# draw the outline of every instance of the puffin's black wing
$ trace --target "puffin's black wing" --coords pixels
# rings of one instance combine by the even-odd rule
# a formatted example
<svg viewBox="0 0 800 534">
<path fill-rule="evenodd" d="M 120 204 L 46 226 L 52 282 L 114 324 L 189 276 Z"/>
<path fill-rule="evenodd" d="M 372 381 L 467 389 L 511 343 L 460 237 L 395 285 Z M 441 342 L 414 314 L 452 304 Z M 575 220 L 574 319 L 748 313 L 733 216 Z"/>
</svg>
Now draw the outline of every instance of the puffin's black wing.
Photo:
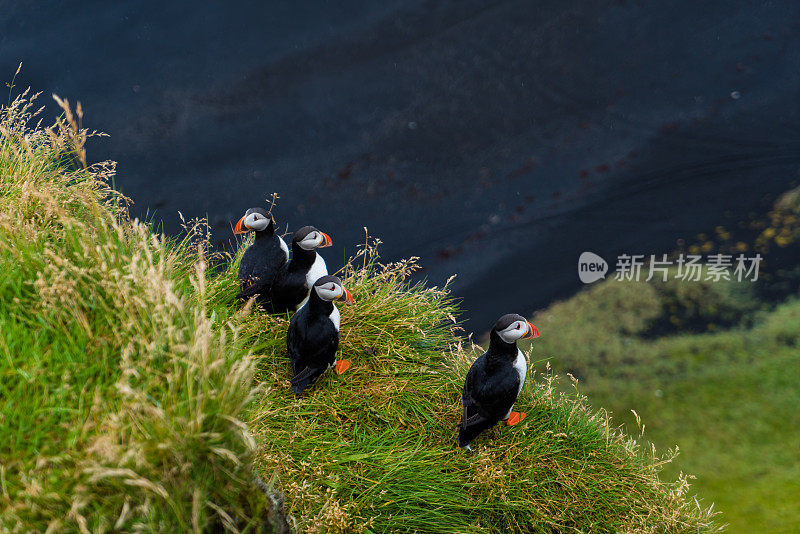
<svg viewBox="0 0 800 534">
<path fill-rule="evenodd" d="M 295 375 L 303 369 L 297 369 L 298 365 L 302 365 L 302 352 L 303 338 L 299 324 L 307 322 L 308 308 L 303 308 L 292 316 L 287 333 L 287 355 L 292 364 L 293 372 Z"/>
<path fill-rule="evenodd" d="M 482 432 L 494 426 L 508 411 L 516 398 L 518 386 L 518 380 L 508 372 L 491 373 L 487 372 L 488 355 L 485 353 L 474 362 L 467 375 L 462 398 L 462 418 L 459 428 L 459 436 L 458 443 L 460 447 L 465 447 Z"/>
<path fill-rule="evenodd" d="M 485 376 L 481 380 L 477 380 L 473 388 L 472 395 L 481 409 L 481 413 L 495 424 L 510 410 L 516 400 L 519 387 L 519 377 L 511 365 Z"/>
<path fill-rule="evenodd" d="M 240 283 L 240 292 L 236 298 L 245 299 L 258 295 L 267 298 L 276 278 L 282 269 L 285 269 L 288 261 L 287 255 L 281 246 L 282 240 L 274 234 L 271 238 L 257 237 L 253 243 L 249 246 L 243 255 L 239 267 L 238 276 Z"/>
<path fill-rule="evenodd" d="M 484 354 L 475 361 L 468 371 L 465 381 L 462 397 L 462 419 L 459 427 L 465 428 L 488 419 L 488 415 L 481 404 L 475 397 L 474 393 L 477 385 L 478 376 L 485 374 L 486 354 Z"/>
<path fill-rule="evenodd" d="M 458 447 L 466 447 L 483 431 L 493 426 L 496 422 L 489 419 L 486 411 L 479 401 L 475 398 L 474 393 L 476 385 L 475 383 L 481 373 L 477 370 L 483 365 L 485 367 L 485 354 L 475 362 L 468 372 L 462 397 L 462 419 L 459 425 L 458 442 Z"/>
<path fill-rule="evenodd" d="M 237 299 L 245 300 L 257 295 L 266 296 L 271 292 L 272 286 L 272 281 L 268 281 L 263 278 L 253 277 L 246 281 L 242 282 L 242 289 L 236 296 Z"/>
<path fill-rule="evenodd" d="M 305 284 L 306 281 L 305 272 L 299 272 L 288 269 L 284 269 L 276 278 L 272 286 L 272 291 L 270 299 L 274 313 L 282 313 L 294 311 L 297 306 L 309 295 L 309 289 Z"/>
<path fill-rule="evenodd" d="M 261 242 L 254 242 L 246 249 L 241 259 L 238 272 L 238 277 L 241 283 L 245 283 L 265 270 L 264 255 L 264 249 Z"/>
<path fill-rule="evenodd" d="M 319 323 L 310 328 L 307 322 L 307 311 L 304 307 L 293 316 L 287 335 L 287 342 L 288 356 L 292 364 L 294 376 L 291 381 L 292 389 L 298 396 L 327 370 L 334 360 L 338 349 L 338 337 L 332 324 L 330 326 L 331 332 L 327 332 L 327 328 L 319 329 Z M 301 332 L 301 328 L 305 328 L 305 332 Z"/>
</svg>

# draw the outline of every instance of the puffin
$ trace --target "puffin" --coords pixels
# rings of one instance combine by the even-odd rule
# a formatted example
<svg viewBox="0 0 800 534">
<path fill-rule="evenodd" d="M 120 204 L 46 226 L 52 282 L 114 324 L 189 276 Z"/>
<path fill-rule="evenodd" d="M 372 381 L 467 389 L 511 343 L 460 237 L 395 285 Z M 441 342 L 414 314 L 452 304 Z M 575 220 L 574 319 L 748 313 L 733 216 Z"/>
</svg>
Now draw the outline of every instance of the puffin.
<svg viewBox="0 0 800 534">
<path fill-rule="evenodd" d="M 234 230 L 234 234 L 243 234 L 251 230 L 255 232 L 254 242 L 248 247 L 242 257 L 238 273 L 240 292 L 236 298 L 247 299 L 256 295 L 268 296 L 277 275 L 282 270 L 289 260 L 289 250 L 287 244 L 280 236 L 275 234 L 275 225 L 271 213 L 261 208 L 250 208 L 236 224 Z"/>
<path fill-rule="evenodd" d="M 515 343 L 520 339 L 530 339 L 539 337 L 539 333 L 535 326 L 519 314 L 508 314 L 501 317 L 492 328 L 488 350 L 475 360 L 467 373 L 462 398 L 462 418 L 459 425 L 458 446 L 465 450 L 470 450 L 470 443 L 482 432 L 492 427 L 502 420 L 508 425 L 515 425 L 525 417 L 524 413 L 511 411 L 522 388 L 527 374 L 527 359 Z"/>
<path fill-rule="evenodd" d="M 337 361 L 336 355 L 339 342 L 340 313 L 333 300 L 353 305 L 353 296 L 343 285 L 341 279 L 332 275 L 325 275 L 314 282 L 307 301 L 292 317 L 287 334 L 287 342 L 288 356 L 292 365 L 293 377 L 291 381 L 291 389 L 298 397 L 319 377 L 327 370 L 333 368 L 337 374 L 342 374 L 351 366 L 350 362 L 343 359 Z"/>
<path fill-rule="evenodd" d="M 279 313 L 294 312 L 304 305 L 308 299 L 312 287 L 319 278 L 328 274 L 326 263 L 322 256 L 317 253 L 316 249 L 331 246 L 332 240 L 329 235 L 311 226 L 305 226 L 294 233 L 292 244 L 292 258 L 278 273 L 273 284 L 270 302 L 273 313 Z"/>
</svg>

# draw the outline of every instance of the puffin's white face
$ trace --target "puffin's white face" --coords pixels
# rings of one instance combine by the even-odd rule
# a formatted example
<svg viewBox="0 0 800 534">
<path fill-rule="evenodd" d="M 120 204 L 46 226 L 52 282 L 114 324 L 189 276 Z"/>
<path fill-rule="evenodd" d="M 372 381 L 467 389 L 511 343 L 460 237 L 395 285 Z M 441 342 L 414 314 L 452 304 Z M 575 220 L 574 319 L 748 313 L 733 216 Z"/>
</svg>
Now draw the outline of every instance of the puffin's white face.
<svg viewBox="0 0 800 534">
<path fill-rule="evenodd" d="M 342 286 L 336 277 L 328 275 L 322 278 L 314 285 L 314 289 L 319 297 L 323 300 L 328 301 L 341 301 L 350 304 L 354 302 L 352 296 L 348 290 Z"/>
<path fill-rule="evenodd" d="M 267 229 L 272 221 L 271 216 L 262 209 L 250 208 L 246 213 L 236 224 L 234 230 L 234 234 L 242 234 L 251 230 L 259 231 L 263 231 Z"/>
<path fill-rule="evenodd" d="M 314 230 L 307 235 L 297 244 L 305 250 L 312 250 L 325 247 L 332 245 L 332 240 L 326 233 L 316 230 Z"/>
<path fill-rule="evenodd" d="M 519 319 L 512 322 L 502 330 L 496 330 L 502 340 L 508 343 L 513 343 L 522 338 L 528 339 L 538 337 L 539 333 L 535 326 L 520 317 Z"/>
<path fill-rule="evenodd" d="M 245 216 L 243 224 L 246 228 L 258 231 L 262 231 L 267 228 L 270 222 L 270 218 L 258 213 L 252 213 L 246 216 Z"/>
</svg>

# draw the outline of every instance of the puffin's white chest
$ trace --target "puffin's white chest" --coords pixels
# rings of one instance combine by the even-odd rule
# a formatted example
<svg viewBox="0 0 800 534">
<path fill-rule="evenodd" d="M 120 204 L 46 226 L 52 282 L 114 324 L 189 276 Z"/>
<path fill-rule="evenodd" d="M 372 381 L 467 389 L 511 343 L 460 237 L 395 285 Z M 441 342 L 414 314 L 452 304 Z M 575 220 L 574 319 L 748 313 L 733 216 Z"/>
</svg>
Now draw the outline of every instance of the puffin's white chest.
<svg viewBox="0 0 800 534">
<path fill-rule="evenodd" d="M 518 391 L 518 396 L 521 391 L 524 384 L 527 372 L 527 361 L 522 351 L 518 349 L 517 356 L 514 362 L 514 368 L 517 372 L 519 376 L 520 380 Z"/>
<path fill-rule="evenodd" d="M 328 274 L 326 263 L 322 257 L 317 253 L 315 260 L 311 267 L 307 273 L 305 282 L 306 288 L 310 290 L 319 278 Z M 299 310 L 308 300 L 309 296 L 307 294 L 304 300 L 298 304 L 296 309 Z"/>
<path fill-rule="evenodd" d="M 285 254 L 287 262 L 289 259 L 289 249 L 285 241 L 279 235 L 278 238 L 280 247 L 283 251 Z"/>
<path fill-rule="evenodd" d="M 333 310 L 329 316 L 329 318 L 337 331 L 338 333 L 340 326 L 340 313 L 337 307 L 334 304 L 333 309 Z"/>
<path fill-rule="evenodd" d="M 306 286 L 309 288 L 313 287 L 314 284 L 319 278 L 328 274 L 327 267 L 325 262 L 321 255 L 317 254 L 315 260 L 308 272 L 306 276 Z"/>
</svg>

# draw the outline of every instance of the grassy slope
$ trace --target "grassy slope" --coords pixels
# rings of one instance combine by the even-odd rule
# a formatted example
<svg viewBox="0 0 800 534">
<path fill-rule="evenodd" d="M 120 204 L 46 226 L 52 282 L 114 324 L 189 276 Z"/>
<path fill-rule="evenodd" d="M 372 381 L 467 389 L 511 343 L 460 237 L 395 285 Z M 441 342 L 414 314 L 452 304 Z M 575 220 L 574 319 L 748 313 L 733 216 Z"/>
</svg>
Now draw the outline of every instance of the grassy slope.
<svg viewBox="0 0 800 534">
<path fill-rule="evenodd" d="M 636 428 L 634 409 L 646 424 L 646 438 L 661 447 L 677 444 L 682 454 L 664 471 L 673 476 L 679 469 L 698 475 L 694 485 L 699 493 L 714 501 L 732 532 L 796 532 L 800 527 L 800 486 L 796 483 L 800 475 L 800 414 L 796 409 L 800 404 L 798 343 L 800 339 L 800 301 L 789 301 L 773 311 L 756 313 L 754 324 L 723 331 L 652 338 L 642 337 L 654 319 L 670 311 L 674 323 L 690 308 L 710 320 L 734 309 L 731 294 L 740 294 L 740 310 L 751 308 L 741 286 L 718 284 L 695 284 L 664 291 L 664 286 L 607 281 L 537 314 L 535 318 L 542 334 L 542 350 L 559 369 L 568 369 L 582 378 L 582 389 L 594 403 L 605 405 L 631 428 Z M 691 293 L 704 298 L 692 301 Z"/>
<path fill-rule="evenodd" d="M 453 308 L 444 289 L 408 287 L 404 281 L 414 262 L 380 266 L 368 246 L 343 275 L 358 304 L 342 310 L 342 351 L 355 368 L 342 377 L 325 377 L 305 399 L 290 395 L 288 366 L 283 354 L 286 320 L 233 304 L 236 262 L 219 275 L 207 277 L 201 248 L 156 238 L 147 227 L 126 218 L 113 193 L 92 169 L 83 169 L 82 135 L 75 124 L 48 133 L 24 129 L 24 101 L 3 112 L 0 140 L 0 392 L 0 530 L 205 530 L 215 524 L 237 529 L 257 527 L 268 507 L 265 495 L 252 488 L 252 468 L 285 492 L 290 520 L 298 529 L 321 532 L 368 531 L 488 532 L 493 531 L 578 532 L 709 532 L 717 530 L 707 511 L 687 496 L 683 479 L 669 484 L 658 479 L 665 460 L 640 447 L 576 395 L 559 393 L 552 375 L 532 375 L 518 404 L 529 416 L 518 428 L 499 428 L 478 440 L 475 454 L 465 455 L 454 447 L 461 381 L 475 352 L 459 347 L 451 327 Z"/>
<path fill-rule="evenodd" d="M 52 131 L 25 129 L 30 105 L 19 99 L 0 116 L 0 399 L 0 531 L 87 531 L 116 530 L 178 531 L 199 530 L 214 524 L 257 525 L 266 508 L 265 495 L 253 490 L 249 464 L 255 444 L 240 419 L 252 396 L 253 365 L 230 341 L 230 325 L 211 322 L 203 307 L 204 264 L 184 246 L 172 246 L 156 238 L 147 226 L 127 220 L 117 197 L 102 180 L 110 168 L 84 169 L 81 163 L 83 138 L 73 116 Z"/>
<path fill-rule="evenodd" d="M 402 279 L 410 264 L 378 267 L 367 250 L 362 267 L 344 272 L 345 285 L 353 292 L 357 305 L 342 309 L 343 356 L 353 361 L 354 369 L 342 377 L 326 377 L 305 399 L 294 399 L 288 388 L 290 373 L 283 352 L 286 321 L 258 314 L 248 327 L 256 342 L 260 379 L 271 387 L 254 409 L 251 428 L 264 444 L 257 463 L 265 478 L 272 475 L 287 494 L 288 511 L 298 529 L 323 532 L 350 531 L 424 531 L 428 532 L 555 531 L 610 532 L 630 531 L 687 532 L 714 530 L 703 511 L 686 498 L 683 483 L 662 484 L 657 477 L 661 459 L 639 449 L 631 439 L 614 430 L 603 413 L 596 413 L 578 396 L 557 393 L 552 377 L 536 376 L 528 383 L 519 403 L 529 415 L 523 426 L 499 429 L 477 440 L 477 454 L 465 455 L 455 447 L 456 426 L 460 413 L 460 390 L 466 370 L 476 354 L 470 350 L 442 350 L 453 338 L 448 330 L 438 326 L 450 321 L 445 291 L 406 286 Z M 217 279 L 220 294 L 228 295 L 236 285 L 232 270 Z"/>
</svg>

